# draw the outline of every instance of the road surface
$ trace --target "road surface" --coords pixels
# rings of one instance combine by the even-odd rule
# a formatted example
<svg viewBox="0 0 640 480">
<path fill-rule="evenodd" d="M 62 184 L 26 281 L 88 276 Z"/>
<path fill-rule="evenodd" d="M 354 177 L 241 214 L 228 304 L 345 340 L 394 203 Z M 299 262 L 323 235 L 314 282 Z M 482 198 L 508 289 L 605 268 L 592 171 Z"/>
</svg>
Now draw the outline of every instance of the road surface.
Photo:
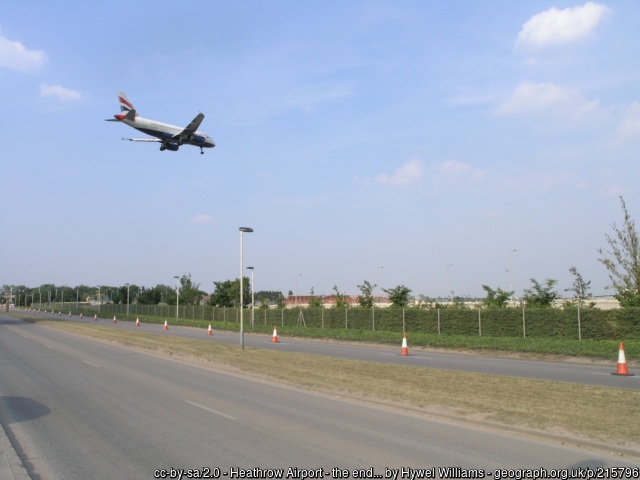
<svg viewBox="0 0 640 480">
<path fill-rule="evenodd" d="M 245 330 L 245 346 L 255 348 L 275 349 L 286 351 L 308 353 L 345 358 L 461 371 L 568 382 L 600 386 L 640 390 L 640 370 L 636 375 L 627 377 L 611 375 L 617 368 L 618 351 L 612 352 L 611 365 L 595 364 L 585 364 L 493 357 L 474 354 L 445 353 L 423 348 L 412 348 L 409 337 L 409 356 L 400 356 L 400 335 L 397 347 L 386 345 L 360 345 L 356 343 L 331 342 L 279 336 L 279 343 L 275 344 L 271 341 L 271 337 L 259 334 L 251 334 Z M 239 332 L 215 331 L 213 336 L 206 336 L 206 330 L 201 328 L 170 326 L 165 332 L 159 324 L 146 324 L 142 318 L 139 328 L 129 321 L 114 322 L 101 318 L 95 323 L 92 318 L 85 317 L 81 320 L 76 316 L 69 317 L 40 313 L 38 314 L 46 317 L 101 325 L 126 330 L 137 329 L 141 331 L 201 339 L 205 338 L 209 341 L 239 344 Z"/>
<path fill-rule="evenodd" d="M 569 447 L 503 433 L 460 426 L 413 415 L 309 393 L 210 370 L 92 340 L 0 315 L 0 422 L 32 479 L 150 479 L 166 473 L 199 469 L 229 480 L 238 468 L 265 475 L 279 468 L 322 469 L 314 474 L 329 480 L 348 469 L 351 479 L 353 469 L 374 469 L 375 474 L 384 475 L 385 469 L 457 467 L 493 472 L 497 469 L 640 467 L 633 459 Z"/>
</svg>

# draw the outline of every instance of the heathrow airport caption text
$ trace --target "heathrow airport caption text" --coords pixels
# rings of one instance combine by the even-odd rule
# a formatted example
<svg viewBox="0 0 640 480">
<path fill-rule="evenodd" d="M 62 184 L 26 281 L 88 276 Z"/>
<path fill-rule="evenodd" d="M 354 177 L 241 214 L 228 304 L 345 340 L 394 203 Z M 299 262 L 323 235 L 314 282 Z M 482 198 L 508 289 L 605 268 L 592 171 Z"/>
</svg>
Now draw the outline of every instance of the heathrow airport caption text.
<svg viewBox="0 0 640 480">
<path fill-rule="evenodd" d="M 535 469 L 499 469 L 491 470 L 454 467 L 435 467 L 419 469 L 413 468 L 386 468 L 382 471 L 374 471 L 374 468 L 350 470 L 336 467 L 329 469 L 320 468 L 308 469 L 293 467 L 287 469 L 271 468 L 264 469 L 258 467 L 246 469 L 233 467 L 228 469 L 206 468 L 195 469 L 157 469 L 154 473 L 155 479 L 221 479 L 225 480 L 250 479 L 285 479 L 298 480 L 325 479 L 329 480 L 348 479 L 418 480 L 425 479 L 492 479 L 496 480 L 553 479 L 563 480 L 574 479 L 640 479 L 640 468 L 615 467 L 554 469 L 539 468 Z"/>
</svg>

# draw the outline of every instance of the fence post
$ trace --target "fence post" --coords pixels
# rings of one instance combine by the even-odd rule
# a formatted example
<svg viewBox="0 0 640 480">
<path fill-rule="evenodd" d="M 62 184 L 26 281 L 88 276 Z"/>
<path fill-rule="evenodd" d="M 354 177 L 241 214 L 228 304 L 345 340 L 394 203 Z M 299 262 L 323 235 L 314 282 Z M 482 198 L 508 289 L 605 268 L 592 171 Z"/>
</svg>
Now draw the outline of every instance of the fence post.
<svg viewBox="0 0 640 480">
<path fill-rule="evenodd" d="M 479 337 L 483 336 L 482 335 L 481 315 L 481 311 L 479 307 L 478 312 L 478 319 L 479 333 Z"/>
<path fill-rule="evenodd" d="M 348 329 L 348 309 L 349 308 L 345 307 L 345 329 Z"/>
<path fill-rule="evenodd" d="M 523 320 L 523 338 L 526 338 L 526 328 L 525 311 L 525 307 L 523 304 L 522 322 Z"/>
<path fill-rule="evenodd" d="M 581 326 L 580 307 L 580 303 L 578 303 L 578 333 L 579 341 L 581 341 Z"/>
<path fill-rule="evenodd" d="M 437 334 L 440 335 L 441 331 L 440 314 L 440 308 L 438 308 L 437 311 Z"/>
<path fill-rule="evenodd" d="M 372 304 L 372 331 L 375 331 L 375 308 Z"/>
</svg>

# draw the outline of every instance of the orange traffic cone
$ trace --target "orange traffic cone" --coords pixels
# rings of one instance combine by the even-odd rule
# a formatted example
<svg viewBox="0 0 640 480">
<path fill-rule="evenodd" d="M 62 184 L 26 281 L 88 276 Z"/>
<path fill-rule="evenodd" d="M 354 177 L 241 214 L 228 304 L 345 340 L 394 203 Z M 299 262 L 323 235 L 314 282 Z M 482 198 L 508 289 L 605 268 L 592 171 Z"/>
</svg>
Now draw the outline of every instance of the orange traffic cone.
<svg viewBox="0 0 640 480">
<path fill-rule="evenodd" d="M 404 335 L 401 348 L 401 355 L 406 356 L 410 355 L 409 354 L 408 351 L 406 334 L 405 332 Z"/>
<path fill-rule="evenodd" d="M 167 320 L 165 320 L 163 328 L 164 330 L 168 330 L 168 327 Z"/>
<path fill-rule="evenodd" d="M 277 332 L 276 325 L 274 325 L 274 329 L 272 339 L 273 344 L 278 342 L 278 337 Z"/>
<path fill-rule="evenodd" d="M 212 328 L 211 324 L 209 324 L 207 332 L 207 335 L 212 335 Z"/>
<path fill-rule="evenodd" d="M 113 323 L 117 323 L 116 316 L 114 315 L 112 322 Z"/>
<path fill-rule="evenodd" d="M 136 318 L 136 322 L 135 323 L 136 327 L 139 327 L 140 323 L 139 322 L 139 318 Z"/>
<path fill-rule="evenodd" d="M 617 371 L 612 373 L 612 375 L 630 376 L 634 376 L 634 374 L 629 373 L 627 368 L 625 355 L 624 351 L 624 347 L 622 342 L 620 342 L 619 351 L 618 363 L 617 367 Z"/>
</svg>

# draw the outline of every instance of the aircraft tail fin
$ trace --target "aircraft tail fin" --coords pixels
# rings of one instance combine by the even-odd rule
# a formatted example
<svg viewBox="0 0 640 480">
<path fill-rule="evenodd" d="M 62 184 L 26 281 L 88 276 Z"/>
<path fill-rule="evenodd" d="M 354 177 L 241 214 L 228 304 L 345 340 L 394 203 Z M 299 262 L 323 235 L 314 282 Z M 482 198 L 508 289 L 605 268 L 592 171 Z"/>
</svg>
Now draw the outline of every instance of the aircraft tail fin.
<svg viewBox="0 0 640 480">
<path fill-rule="evenodd" d="M 120 91 L 118 94 L 118 98 L 122 115 L 123 113 L 127 119 L 132 120 L 137 116 L 136 110 L 135 109 L 125 94 L 125 93 Z M 134 114 L 130 114 L 131 111 Z"/>
</svg>

